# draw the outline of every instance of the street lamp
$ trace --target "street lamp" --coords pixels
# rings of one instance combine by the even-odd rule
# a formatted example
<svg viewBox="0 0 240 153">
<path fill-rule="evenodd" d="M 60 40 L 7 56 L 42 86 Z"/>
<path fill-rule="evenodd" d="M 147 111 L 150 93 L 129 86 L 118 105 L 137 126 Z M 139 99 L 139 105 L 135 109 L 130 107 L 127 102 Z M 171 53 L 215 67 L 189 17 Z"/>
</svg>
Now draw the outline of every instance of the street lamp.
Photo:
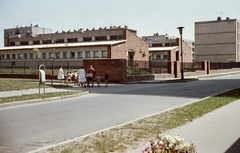
<svg viewBox="0 0 240 153">
<path fill-rule="evenodd" d="M 183 55 L 182 42 L 182 32 L 184 27 L 177 27 L 177 29 L 179 29 L 180 36 L 181 42 L 181 78 L 183 81 L 184 77 L 184 72 L 183 59 Z"/>
</svg>

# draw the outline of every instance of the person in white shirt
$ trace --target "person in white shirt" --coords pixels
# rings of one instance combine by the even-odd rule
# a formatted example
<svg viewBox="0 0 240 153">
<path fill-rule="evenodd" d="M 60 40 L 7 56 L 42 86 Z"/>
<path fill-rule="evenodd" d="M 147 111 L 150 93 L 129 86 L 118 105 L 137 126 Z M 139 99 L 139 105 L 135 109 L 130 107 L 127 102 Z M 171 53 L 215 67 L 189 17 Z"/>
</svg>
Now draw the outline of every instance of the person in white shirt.
<svg viewBox="0 0 240 153">
<path fill-rule="evenodd" d="M 59 71 L 57 79 L 60 80 L 60 84 L 63 84 L 64 78 L 64 73 L 62 67 L 63 66 L 59 66 Z"/>
<path fill-rule="evenodd" d="M 85 77 L 86 74 L 84 69 L 83 66 L 80 66 L 80 69 L 78 71 L 78 85 L 82 87 L 85 87 L 86 79 L 86 75 Z"/>
</svg>

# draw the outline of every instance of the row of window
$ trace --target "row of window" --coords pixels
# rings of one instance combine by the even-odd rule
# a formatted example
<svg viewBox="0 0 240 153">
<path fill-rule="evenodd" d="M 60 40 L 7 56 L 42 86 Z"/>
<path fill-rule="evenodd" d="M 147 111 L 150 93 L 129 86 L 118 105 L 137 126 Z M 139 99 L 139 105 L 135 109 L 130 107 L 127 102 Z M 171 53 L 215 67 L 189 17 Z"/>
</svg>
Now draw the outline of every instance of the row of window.
<svg viewBox="0 0 240 153">
<path fill-rule="evenodd" d="M 154 43 L 154 45 L 153 43 L 151 47 L 158 47 L 171 46 L 176 46 L 176 43 L 164 43 L 166 44 L 160 43 Z"/>
<path fill-rule="evenodd" d="M 3 54 L 3 59 L 7 60 L 24 59 L 37 59 L 35 58 L 43 59 L 56 58 L 61 59 L 65 59 L 72 58 L 70 59 L 77 58 L 108 58 L 108 52 L 106 51 L 80 51 L 78 52 L 64 52 L 46 53 L 42 53 L 39 55 L 38 56 L 34 53 L 30 53 L 12 54 Z"/>
<path fill-rule="evenodd" d="M 168 60 L 168 55 L 161 54 L 159 55 L 154 55 L 153 53 L 153 58 L 151 59 L 156 60 Z"/>
<path fill-rule="evenodd" d="M 106 36 L 87 37 L 83 37 L 81 41 L 78 40 L 78 38 L 69 38 L 65 40 L 63 39 L 51 40 L 53 39 L 44 40 L 28 41 L 12 42 L 10 42 L 10 46 L 14 46 L 29 45 L 46 44 L 63 43 L 68 43 L 81 42 L 98 41 L 116 40 L 121 40 L 122 38 L 122 36 L 121 35 L 117 35 L 115 36 L 109 36 L 109 38 Z"/>
</svg>

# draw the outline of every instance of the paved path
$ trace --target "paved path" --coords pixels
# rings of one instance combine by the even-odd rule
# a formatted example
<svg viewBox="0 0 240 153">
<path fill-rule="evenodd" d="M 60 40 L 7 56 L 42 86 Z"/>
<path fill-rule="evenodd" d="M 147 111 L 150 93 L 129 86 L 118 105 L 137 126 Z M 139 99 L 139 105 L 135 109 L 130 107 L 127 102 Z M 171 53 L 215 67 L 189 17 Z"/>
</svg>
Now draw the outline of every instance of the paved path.
<svg viewBox="0 0 240 153">
<path fill-rule="evenodd" d="M 183 126 L 170 130 L 162 135 L 169 135 L 174 136 L 178 135 L 183 138 L 184 138 L 184 142 L 194 143 L 197 149 L 197 153 L 240 153 L 240 110 L 239 112 L 240 106 L 240 100 L 236 101 L 216 110 L 205 115 L 200 118 L 196 119 L 192 122 Z M 143 150 L 150 145 L 147 143 L 146 145 L 132 152 L 133 153 L 141 153 L 141 150 Z"/>
</svg>

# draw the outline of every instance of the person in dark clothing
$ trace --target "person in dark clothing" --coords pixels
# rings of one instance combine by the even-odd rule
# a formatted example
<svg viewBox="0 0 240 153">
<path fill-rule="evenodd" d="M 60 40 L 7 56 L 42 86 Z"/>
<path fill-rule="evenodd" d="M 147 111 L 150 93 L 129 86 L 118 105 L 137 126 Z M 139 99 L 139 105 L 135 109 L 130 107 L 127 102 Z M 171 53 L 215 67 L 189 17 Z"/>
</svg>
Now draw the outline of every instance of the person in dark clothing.
<svg viewBox="0 0 240 153">
<path fill-rule="evenodd" d="M 104 76 L 105 82 L 105 87 L 109 86 L 108 85 L 109 78 L 109 74 L 107 70 Z"/>
</svg>

